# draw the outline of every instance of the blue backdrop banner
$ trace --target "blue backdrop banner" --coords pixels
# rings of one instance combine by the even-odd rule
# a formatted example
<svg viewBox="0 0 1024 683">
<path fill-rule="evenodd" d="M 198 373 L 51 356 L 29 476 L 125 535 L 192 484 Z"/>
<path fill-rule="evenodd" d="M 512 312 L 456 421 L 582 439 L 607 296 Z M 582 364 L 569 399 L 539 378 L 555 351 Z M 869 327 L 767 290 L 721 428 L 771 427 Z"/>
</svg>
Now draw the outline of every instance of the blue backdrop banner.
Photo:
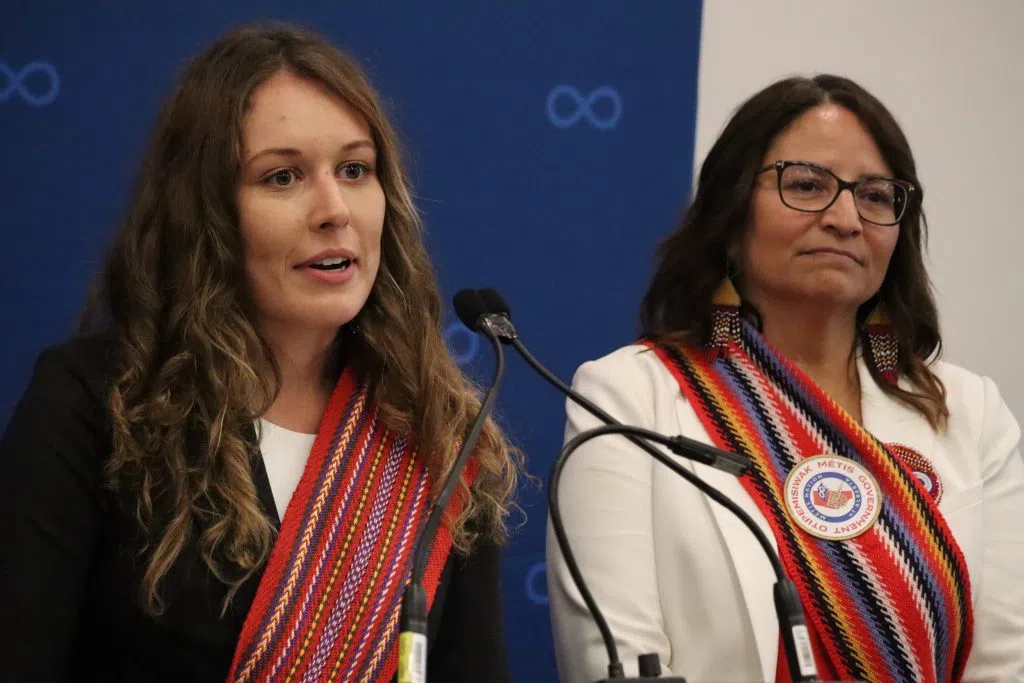
<svg viewBox="0 0 1024 683">
<path fill-rule="evenodd" d="M 130 183 L 157 111 L 184 62 L 233 25 L 258 19 L 288 19 L 322 32 L 363 64 L 384 98 L 405 143 L 417 197 L 428 227 L 428 240 L 447 298 L 463 287 L 496 286 L 509 300 L 519 332 L 534 353 L 567 381 L 577 366 L 635 338 L 638 304 L 649 277 L 655 244 L 671 229 L 690 192 L 701 7 L 698 0 L 469 3 L 341 3 L 322 0 L 289 7 L 261 0 L 161 3 L 41 1 L 0 5 L 0 131 L 4 160 L 0 167 L 0 248 L 6 259 L 0 274 L 0 326 L 7 336 L 0 362 L 0 426 L 5 425 L 40 349 L 67 337 L 127 200 Z M 548 617 L 544 551 L 546 512 L 544 491 L 527 485 L 521 493 L 527 517 L 504 554 L 504 593 L 510 653 L 516 681 L 538 683 L 556 680 Z M 545 479 L 563 438 L 564 401 L 520 362 L 512 361 L 499 405 L 500 420 L 527 455 L 530 472 Z M 449 314 L 445 334 L 454 357 L 473 375 L 483 380 L 493 367 L 489 349 Z"/>
</svg>

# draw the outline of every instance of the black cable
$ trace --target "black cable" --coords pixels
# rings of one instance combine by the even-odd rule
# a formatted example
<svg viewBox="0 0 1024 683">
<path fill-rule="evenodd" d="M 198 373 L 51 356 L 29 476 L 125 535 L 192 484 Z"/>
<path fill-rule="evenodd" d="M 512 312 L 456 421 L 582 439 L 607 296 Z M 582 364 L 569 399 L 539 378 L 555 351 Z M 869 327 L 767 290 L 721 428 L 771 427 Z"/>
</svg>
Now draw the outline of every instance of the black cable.
<svg viewBox="0 0 1024 683">
<path fill-rule="evenodd" d="M 462 470 L 471 455 L 487 418 L 491 413 L 503 380 L 505 365 L 504 355 L 499 341 L 492 333 L 483 334 L 491 342 L 496 354 L 496 365 L 491 387 L 486 394 L 477 417 L 463 443 L 463 447 L 452 467 L 453 472 Z M 433 539 L 449 500 L 462 477 L 450 477 L 439 496 L 423 531 L 422 538 Z M 424 572 L 432 546 L 429 542 L 420 544 L 415 556 L 412 581 L 419 583 Z"/>
<path fill-rule="evenodd" d="M 497 337 L 489 327 L 481 331 L 495 347 L 496 363 L 494 377 L 477 415 L 448 474 L 444 487 L 436 500 L 422 532 L 415 552 L 411 578 L 403 596 L 400 618 L 398 683 L 414 683 L 426 680 L 426 661 L 428 621 L 425 590 L 422 585 L 422 579 L 433 545 L 432 540 L 436 533 L 453 492 L 461 481 L 461 473 L 473 452 L 487 418 L 491 413 L 503 378 L 505 367 L 504 353 Z"/>
</svg>

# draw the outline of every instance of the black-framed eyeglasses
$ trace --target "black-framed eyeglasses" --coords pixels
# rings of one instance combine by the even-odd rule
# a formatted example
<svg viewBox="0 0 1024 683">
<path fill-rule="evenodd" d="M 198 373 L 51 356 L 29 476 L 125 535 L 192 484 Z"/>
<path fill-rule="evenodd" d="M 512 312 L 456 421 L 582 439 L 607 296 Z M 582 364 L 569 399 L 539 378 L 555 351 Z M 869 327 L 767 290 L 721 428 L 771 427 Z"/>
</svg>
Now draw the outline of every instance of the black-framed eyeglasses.
<svg viewBox="0 0 1024 683">
<path fill-rule="evenodd" d="M 842 180 L 828 169 L 807 162 L 791 161 L 777 161 L 757 171 L 761 173 L 774 169 L 777 173 L 779 196 L 784 205 L 795 210 L 805 212 L 820 212 L 830 208 L 843 190 L 849 189 L 853 195 L 856 208 L 861 219 L 876 225 L 887 226 L 897 225 L 905 214 L 915 188 L 910 182 L 884 177 L 871 177 L 853 181 Z"/>
</svg>

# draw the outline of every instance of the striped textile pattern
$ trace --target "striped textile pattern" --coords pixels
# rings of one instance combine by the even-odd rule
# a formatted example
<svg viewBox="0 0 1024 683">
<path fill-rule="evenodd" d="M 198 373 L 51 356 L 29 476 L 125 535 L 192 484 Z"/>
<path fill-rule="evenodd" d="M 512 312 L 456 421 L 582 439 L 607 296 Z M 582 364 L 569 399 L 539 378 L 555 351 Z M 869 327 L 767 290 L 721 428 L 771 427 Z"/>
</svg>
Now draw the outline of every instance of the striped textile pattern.
<svg viewBox="0 0 1024 683">
<path fill-rule="evenodd" d="M 402 595 L 411 577 L 414 547 L 431 511 L 431 480 L 412 444 L 380 423 L 367 384 L 356 369 L 348 366 L 333 391 L 305 469 L 288 508 L 237 645 L 229 681 L 234 683 L 312 681 L 390 681 L 397 669 L 397 635 Z M 446 527 L 442 524 L 434 541 L 424 581 L 428 606 L 432 601 L 452 543 Z M 458 495 L 451 499 L 450 510 L 461 503 Z"/>
<path fill-rule="evenodd" d="M 844 411 L 794 365 L 769 346 L 751 324 L 743 320 L 737 335 L 710 354 L 707 349 L 645 340 L 678 382 L 717 447 L 750 457 L 755 466 L 740 480 L 772 527 L 787 574 L 796 584 L 815 639 L 817 659 L 843 679 L 935 683 L 961 680 L 972 642 L 973 620 L 966 562 L 934 500 L 905 464 Z M 786 476 L 803 458 L 835 454 L 858 462 L 876 478 L 882 495 L 882 509 L 874 526 L 857 537 L 840 541 L 818 538 L 798 526 L 783 504 Z"/>
</svg>

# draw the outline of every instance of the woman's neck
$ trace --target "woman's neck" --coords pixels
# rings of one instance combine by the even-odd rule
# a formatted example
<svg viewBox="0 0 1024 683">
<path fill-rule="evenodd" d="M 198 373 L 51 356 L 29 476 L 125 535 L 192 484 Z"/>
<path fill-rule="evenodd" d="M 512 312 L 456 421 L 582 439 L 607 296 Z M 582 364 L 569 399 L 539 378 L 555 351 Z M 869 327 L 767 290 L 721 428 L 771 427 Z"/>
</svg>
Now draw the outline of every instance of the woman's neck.
<svg viewBox="0 0 1024 683">
<path fill-rule="evenodd" d="M 787 305 L 765 309 L 758 305 L 763 319 L 763 337 L 806 374 L 856 420 L 861 421 L 860 385 L 854 351 L 856 340 L 856 311 L 838 314 L 832 311 L 822 311 L 821 307 L 810 305 L 804 308 Z"/>
<path fill-rule="evenodd" d="M 300 334 L 291 331 L 287 334 L 276 334 L 271 330 L 264 329 L 263 334 L 270 347 L 279 370 L 280 383 L 275 401 L 262 417 L 275 424 L 289 430 L 305 433 L 316 433 L 332 390 L 325 381 L 325 369 L 329 362 L 336 332 L 318 331 Z"/>
</svg>

